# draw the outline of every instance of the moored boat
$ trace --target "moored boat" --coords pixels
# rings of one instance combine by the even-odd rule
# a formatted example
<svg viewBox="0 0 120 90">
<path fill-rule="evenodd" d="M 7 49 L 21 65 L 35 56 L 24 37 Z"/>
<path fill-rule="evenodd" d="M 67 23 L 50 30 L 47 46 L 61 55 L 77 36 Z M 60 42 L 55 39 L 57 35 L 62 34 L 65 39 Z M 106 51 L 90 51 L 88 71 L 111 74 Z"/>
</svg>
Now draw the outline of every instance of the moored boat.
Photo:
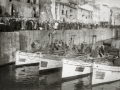
<svg viewBox="0 0 120 90">
<path fill-rule="evenodd" d="M 42 56 L 41 52 L 34 53 L 30 53 L 26 52 L 17 51 L 15 55 L 16 55 L 15 58 L 16 62 L 15 60 L 15 64 L 17 67 L 20 66 L 28 65 L 39 64 L 39 61 Z"/>
<path fill-rule="evenodd" d="M 90 74 L 91 72 L 91 70 L 92 64 L 84 62 L 85 61 L 79 60 L 71 60 L 63 59 L 63 63 L 62 74 L 62 79 L 63 81 L 66 80 L 78 78 L 80 76 L 85 76 Z"/>
<path fill-rule="evenodd" d="M 39 73 L 53 70 L 61 69 L 62 67 L 62 60 L 58 60 L 57 58 L 55 59 L 50 59 L 52 58 L 49 59 L 41 58 L 39 64 Z"/>
<path fill-rule="evenodd" d="M 120 80 L 120 67 L 112 66 L 97 64 L 95 64 L 94 62 L 93 67 L 92 80 L 92 85 L 97 85 L 101 84 L 108 83 Z"/>
</svg>

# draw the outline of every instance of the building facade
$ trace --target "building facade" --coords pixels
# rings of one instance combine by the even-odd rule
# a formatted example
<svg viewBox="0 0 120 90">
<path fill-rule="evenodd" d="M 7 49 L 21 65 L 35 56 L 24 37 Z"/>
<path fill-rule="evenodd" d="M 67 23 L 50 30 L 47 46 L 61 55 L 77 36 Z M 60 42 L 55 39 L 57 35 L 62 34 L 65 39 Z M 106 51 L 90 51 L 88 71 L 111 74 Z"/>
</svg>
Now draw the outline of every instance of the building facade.
<svg viewBox="0 0 120 90">
<path fill-rule="evenodd" d="M 112 20 L 111 25 L 114 25 L 112 26 L 116 25 L 120 25 L 120 8 L 118 7 L 113 7 L 111 8 L 112 12 L 112 17 L 111 18 Z"/>
<path fill-rule="evenodd" d="M 3 15 L 4 13 L 5 12 L 12 16 L 15 16 L 27 18 L 39 17 L 39 0 L 2 0 L 0 1 L 2 6 L 3 8 L 4 6 L 4 8 L 3 12 L 4 10 Z"/>
<path fill-rule="evenodd" d="M 97 5 L 100 9 L 100 24 L 103 28 L 103 26 L 107 26 L 110 25 L 110 24 L 111 20 L 110 22 L 111 14 L 111 8 L 110 10 L 109 6 L 105 5 Z"/>
<path fill-rule="evenodd" d="M 77 6 L 76 8 L 77 4 L 75 1 L 71 1 L 67 0 L 69 1 L 65 0 L 67 1 L 62 1 L 56 2 L 55 9 L 55 14 L 56 18 L 55 16 L 56 20 L 68 22 L 76 22 L 77 20 L 76 16 L 77 18 Z"/>
<path fill-rule="evenodd" d="M 95 25 L 99 25 L 100 23 L 100 8 L 95 5 L 93 7 L 93 15 L 92 13 L 93 17 L 92 15 L 93 19 L 93 24 Z"/>
<path fill-rule="evenodd" d="M 78 7 L 78 17 L 77 15 L 78 22 L 80 22 L 86 24 L 91 24 L 92 22 L 92 16 L 93 10 L 92 6 L 91 6 L 87 4 L 83 5 L 82 5 Z"/>
</svg>

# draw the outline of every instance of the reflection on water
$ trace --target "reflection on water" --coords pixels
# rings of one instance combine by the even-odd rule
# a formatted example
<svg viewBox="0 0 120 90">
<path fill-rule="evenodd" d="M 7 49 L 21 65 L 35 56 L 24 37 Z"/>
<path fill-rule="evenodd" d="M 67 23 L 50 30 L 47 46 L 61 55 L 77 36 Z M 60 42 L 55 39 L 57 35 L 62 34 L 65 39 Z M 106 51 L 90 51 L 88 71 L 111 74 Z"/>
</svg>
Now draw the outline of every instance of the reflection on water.
<svg viewBox="0 0 120 90">
<path fill-rule="evenodd" d="M 39 82 L 38 77 L 39 75 L 38 70 L 38 66 L 34 66 L 33 68 L 33 66 L 27 67 L 15 68 L 15 66 L 6 66 L 8 67 L 4 67 L 0 68 L 0 90 L 39 90 Z"/>
<path fill-rule="evenodd" d="M 42 90 L 62 90 L 60 89 L 61 87 L 61 72 L 57 71 L 59 72 L 53 72 L 44 74 L 40 74 L 39 77 L 39 89 Z"/>
<path fill-rule="evenodd" d="M 20 86 L 18 85 L 22 86 L 19 88 L 23 87 L 23 90 L 29 90 L 30 89 L 31 90 L 38 89 L 39 85 L 38 82 L 39 82 L 38 78 L 39 74 L 38 70 L 38 66 L 30 66 L 28 67 L 24 67 L 16 68 L 15 71 L 15 81 L 18 87 Z"/>
<path fill-rule="evenodd" d="M 84 77 L 86 78 L 81 78 L 74 80 L 66 82 L 62 82 L 61 79 L 61 75 L 62 77 L 61 72 L 62 71 L 56 71 L 58 72 L 49 73 L 42 75 L 42 73 L 39 77 L 39 89 L 42 90 L 91 90 L 90 80 L 90 76 Z"/>
<path fill-rule="evenodd" d="M 10 67 L 1 67 L 0 70 L 0 90 L 13 90 L 11 89 L 15 88 L 15 83 L 13 82 L 15 78 L 14 73 L 15 73 L 14 69 L 15 70 L 13 66 L 8 66 Z"/>
<path fill-rule="evenodd" d="M 62 82 L 61 79 L 61 71 L 53 72 L 44 74 L 40 74 L 39 76 L 39 73 L 38 66 L 32 66 L 26 67 L 16 68 L 13 66 L 6 66 L 8 67 L 4 67 L 0 68 L 0 90 L 120 90 L 120 82 L 110 83 L 112 84 L 98 85 L 100 86 L 91 87 L 91 76 L 86 76 L 88 77 L 81 78 L 66 82 Z"/>
<path fill-rule="evenodd" d="M 44 75 L 40 75 L 39 78 L 40 85 L 44 85 L 48 86 L 56 83 L 60 83 L 61 81 L 61 72 L 57 71 L 59 72 L 49 73 Z"/>
<path fill-rule="evenodd" d="M 120 90 L 120 81 L 118 81 L 113 83 L 101 85 L 92 87 L 92 90 Z"/>
<path fill-rule="evenodd" d="M 38 73 L 38 67 L 36 67 L 34 66 L 34 67 L 31 66 L 31 67 L 22 67 L 22 68 L 18 68 L 15 71 L 16 71 L 15 76 L 16 76 L 16 82 L 23 82 L 24 83 L 30 82 L 32 83 L 38 79 L 38 75 L 40 74 Z M 23 82 L 24 81 L 24 82 Z M 31 82 L 32 81 L 32 82 Z"/>
<path fill-rule="evenodd" d="M 90 81 L 86 80 L 88 81 L 83 81 L 83 79 L 79 78 L 81 79 L 77 79 L 72 81 L 62 83 L 62 88 L 61 86 L 62 89 L 60 90 L 91 90 L 91 85 L 89 84 L 86 85 L 84 84 Z"/>
<path fill-rule="evenodd" d="M 64 82 L 62 83 L 61 79 L 61 75 L 62 75 L 61 71 L 53 72 L 44 74 L 40 74 L 39 76 L 39 73 L 38 66 L 33 66 L 25 67 L 15 68 L 15 66 L 13 65 L 11 66 L 9 66 L 0 68 L 0 90 L 90 90 L 90 83 L 89 79 L 90 80 L 89 76 L 84 78 L 77 79 L 72 81 Z"/>
</svg>

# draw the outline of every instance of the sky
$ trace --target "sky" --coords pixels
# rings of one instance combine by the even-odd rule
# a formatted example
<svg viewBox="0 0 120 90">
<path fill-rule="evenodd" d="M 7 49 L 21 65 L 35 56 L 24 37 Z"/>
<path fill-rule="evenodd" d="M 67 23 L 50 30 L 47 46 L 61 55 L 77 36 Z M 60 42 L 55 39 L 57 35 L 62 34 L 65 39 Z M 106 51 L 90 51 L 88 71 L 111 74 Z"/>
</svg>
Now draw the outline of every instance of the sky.
<svg viewBox="0 0 120 90">
<path fill-rule="evenodd" d="M 106 4 L 110 6 L 110 7 L 117 6 L 115 7 L 120 7 L 120 0 L 96 0 L 96 5 L 98 3 L 102 4 Z"/>
</svg>

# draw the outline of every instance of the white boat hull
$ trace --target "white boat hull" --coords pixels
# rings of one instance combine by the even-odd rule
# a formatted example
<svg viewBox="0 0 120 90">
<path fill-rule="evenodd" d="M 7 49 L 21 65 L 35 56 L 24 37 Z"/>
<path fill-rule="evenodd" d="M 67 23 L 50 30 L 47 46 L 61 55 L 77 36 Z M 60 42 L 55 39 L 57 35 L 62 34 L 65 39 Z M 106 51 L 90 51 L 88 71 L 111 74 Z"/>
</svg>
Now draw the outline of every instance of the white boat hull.
<svg viewBox="0 0 120 90">
<path fill-rule="evenodd" d="M 52 69 L 62 68 L 62 60 L 54 60 L 41 58 L 39 64 L 39 71 L 51 70 Z"/>
<path fill-rule="evenodd" d="M 62 79 L 71 78 L 71 77 L 80 76 L 88 74 L 92 73 L 91 72 L 91 66 L 93 65 L 83 62 L 77 61 L 71 60 L 73 61 L 69 60 L 63 59 L 63 63 L 62 74 Z"/>
<path fill-rule="evenodd" d="M 92 81 L 92 85 L 95 85 L 105 83 L 111 82 L 115 81 L 120 80 L 120 67 L 111 66 L 96 64 L 93 65 L 93 70 Z"/>
<path fill-rule="evenodd" d="M 39 65 L 40 57 L 42 57 L 41 53 L 30 53 L 17 51 L 16 54 L 15 58 L 16 56 L 16 60 L 15 65 L 18 66 L 29 65 L 33 64 L 37 64 L 38 63 Z"/>
</svg>

